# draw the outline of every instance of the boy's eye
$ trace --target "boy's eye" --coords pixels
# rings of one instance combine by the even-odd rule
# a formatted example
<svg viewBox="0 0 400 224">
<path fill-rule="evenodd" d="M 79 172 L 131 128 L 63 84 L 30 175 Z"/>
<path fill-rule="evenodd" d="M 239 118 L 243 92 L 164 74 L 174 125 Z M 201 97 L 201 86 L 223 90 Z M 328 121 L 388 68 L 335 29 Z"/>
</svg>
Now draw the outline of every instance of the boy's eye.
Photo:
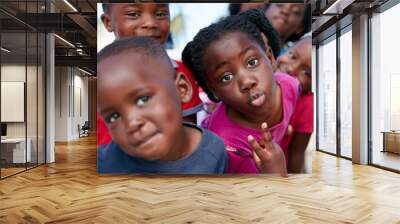
<svg viewBox="0 0 400 224">
<path fill-rule="evenodd" d="M 169 13 L 167 12 L 162 11 L 158 11 L 157 13 L 156 11 L 156 16 L 159 17 L 169 17 Z"/>
<path fill-rule="evenodd" d="M 120 116 L 118 113 L 112 113 L 112 114 L 106 117 L 105 120 L 108 124 L 112 124 L 114 122 L 121 117 Z"/>
<path fill-rule="evenodd" d="M 222 77 L 220 81 L 223 83 L 226 83 L 232 80 L 233 79 L 233 75 L 230 73 L 225 73 Z"/>
<path fill-rule="evenodd" d="M 136 102 L 136 103 L 138 106 L 142 106 L 147 102 L 149 102 L 147 101 L 151 98 L 148 96 L 141 96 L 143 97 L 139 97 Z"/>
<path fill-rule="evenodd" d="M 129 12 L 127 15 L 131 17 L 135 17 L 136 18 L 140 16 L 140 13 L 138 12 Z"/>
<path fill-rule="evenodd" d="M 251 68 L 255 67 L 259 64 L 259 60 L 254 58 L 252 60 L 251 58 L 248 62 L 248 67 Z"/>
</svg>

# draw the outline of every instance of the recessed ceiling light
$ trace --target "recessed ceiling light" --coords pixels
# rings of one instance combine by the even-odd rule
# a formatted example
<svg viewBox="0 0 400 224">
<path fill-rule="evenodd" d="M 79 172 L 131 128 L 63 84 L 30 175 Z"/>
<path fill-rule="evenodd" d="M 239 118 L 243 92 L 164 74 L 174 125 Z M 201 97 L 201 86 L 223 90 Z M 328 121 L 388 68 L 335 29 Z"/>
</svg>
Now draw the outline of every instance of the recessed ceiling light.
<svg viewBox="0 0 400 224">
<path fill-rule="evenodd" d="M 70 42 L 60 36 L 56 34 L 53 35 L 68 45 L 74 48 L 75 48 L 75 45 L 74 45 Z"/>
<path fill-rule="evenodd" d="M 64 1 L 73 11 L 78 12 L 78 10 L 69 2 L 67 1 L 69 0 L 64 0 Z"/>
<path fill-rule="evenodd" d="M 0 47 L 1 51 L 3 51 L 7 53 L 10 53 L 12 51 L 4 47 L 1 47 L 1 49 Z"/>
</svg>

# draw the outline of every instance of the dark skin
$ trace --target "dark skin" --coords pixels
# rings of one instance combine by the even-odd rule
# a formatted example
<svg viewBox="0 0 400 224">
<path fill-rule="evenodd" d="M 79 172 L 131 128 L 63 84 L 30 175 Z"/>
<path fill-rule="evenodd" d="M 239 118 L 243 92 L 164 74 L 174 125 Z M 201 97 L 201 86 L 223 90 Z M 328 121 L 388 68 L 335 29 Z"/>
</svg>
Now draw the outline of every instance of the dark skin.
<svg viewBox="0 0 400 224">
<path fill-rule="evenodd" d="M 167 40 L 170 31 L 169 4 L 144 4 L 124 3 L 110 4 L 109 13 L 106 13 L 101 16 L 103 23 L 108 31 L 114 33 L 117 40 L 125 37 L 142 36 L 147 36 L 155 39 L 164 44 Z"/>
<path fill-rule="evenodd" d="M 265 14 L 266 16 L 273 26 L 278 32 L 280 34 L 281 44 L 284 44 L 289 37 L 293 34 L 300 34 L 303 30 L 302 22 L 304 14 L 304 4 L 300 3 L 271 3 L 267 10 L 266 8 Z"/>
<path fill-rule="evenodd" d="M 283 55 L 277 59 L 278 65 L 279 70 L 283 72 L 287 73 L 298 79 L 302 88 L 302 94 L 308 94 L 311 90 L 311 51 L 312 45 L 311 38 L 305 38 L 298 42 Z M 288 165 L 288 172 L 293 173 L 299 173 L 304 172 L 304 163 L 305 151 L 311 137 L 311 133 L 304 133 L 293 131 L 288 134 L 293 134 L 291 142 L 288 149 L 289 154 L 288 157 L 289 158 Z M 291 130 L 290 124 L 288 129 Z"/>
<path fill-rule="evenodd" d="M 101 17 L 103 23 L 108 31 L 114 33 L 116 39 L 138 36 L 146 36 L 154 38 L 162 44 L 166 43 L 170 30 L 170 20 L 169 5 L 164 3 L 148 3 L 144 4 L 126 3 L 114 3 L 109 5 L 110 8 L 108 13 L 104 13 Z M 186 121 L 196 123 L 196 114 L 182 118 Z"/>
<path fill-rule="evenodd" d="M 311 134 L 307 133 L 303 133 L 295 132 L 291 142 L 289 146 L 288 155 L 289 160 L 288 163 L 288 172 L 291 173 L 302 173 L 306 170 L 304 170 L 305 150 L 306 149 L 308 144 L 311 137 Z"/>
<path fill-rule="evenodd" d="M 206 68 L 207 82 L 212 92 L 220 99 L 228 105 L 228 116 L 235 121 L 244 126 L 252 128 L 259 129 L 262 123 L 265 122 L 272 126 L 280 122 L 282 118 L 281 95 L 280 88 L 275 82 L 272 67 L 269 59 L 265 51 L 261 48 L 257 42 L 250 40 L 246 35 L 239 32 L 233 32 L 210 44 L 207 49 L 204 58 L 204 63 L 208 65 Z"/>
<path fill-rule="evenodd" d="M 302 94 L 306 94 L 311 91 L 311 51 L 312 45 L 311 38 L 304 38 L 298 42 L 292 47 L 285 52 L 285 54 L 281 56 L 277 59 L 278 69 L 282 72 L 286 73 L 298 79 L 302 88 Z"/>
<path fill-rule="evenodd" d="M 212 92 L 227 105 L 227 111 L 228 117 L 239 124 L 249 128 L 258 129 L 263 132 L 263 138 L 258 142 L 250 135 L 248 140 L 254 150 L 257 163 L 261 172 L 274 173 L 278 173 L 284 176 L 287 174 L 283 153 L 277 144 L 273 143 L 271 135 L 268 130 L 267 123 L 272 126 L 280 122 L 282 118 L 281 93 L 280 87 L 276 83 L 274 79 L 270 56 L 257 42 L 248 38 L 248 36 L 240 32 L 231 32 L 210 44 L 207 48 L 203 58 L 204 64 L 207 64 L 205 71 L 208 85 Z"/>
<path fill-rule="evenodd" d="M 102 60 L 98 65 L 98 107 L 110 130 L 112 136 L 116 143 L 120 145 L 124 152 L 132 156 L 148 160 L 155 160 L 172 161 L 180 159 L 192 153 L 200 143 L 202 133 L 196 129 L 182 125 L 180 99 L 184 100 L 188 97 L 187 90 L 181 87 L 190 85 L 187 81 L 183 75 L 176 76 L 167 56 L 158 56 L 150 58 L 142 53 L 128 51 Z"/>
</svg>

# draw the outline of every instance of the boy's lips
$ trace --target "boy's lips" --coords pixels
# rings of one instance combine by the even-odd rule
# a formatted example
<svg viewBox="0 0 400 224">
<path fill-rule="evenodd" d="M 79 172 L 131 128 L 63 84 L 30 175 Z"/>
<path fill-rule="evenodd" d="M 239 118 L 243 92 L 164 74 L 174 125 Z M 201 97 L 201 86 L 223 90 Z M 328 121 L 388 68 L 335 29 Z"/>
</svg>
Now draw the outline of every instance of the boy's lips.
<svg viewBox="0 0 400 224">
<path fill-rule="evenodd" d="M 253 106 L 258 107 L 264 104 L 266 100 L 265 94 L 262 92 L 258 92 L 254 93 L 249 96 L 248 103 Z"/>
<path fill-rule="evenodd" d="M 143 138 L 135 143 L 131 144 L 135 147 L 141 147 L 147 144 L 152 142 L 156 136 L 157 136 L 158 132 L 155 132 L 155 133 L 148 135 Z"/>
</svg>

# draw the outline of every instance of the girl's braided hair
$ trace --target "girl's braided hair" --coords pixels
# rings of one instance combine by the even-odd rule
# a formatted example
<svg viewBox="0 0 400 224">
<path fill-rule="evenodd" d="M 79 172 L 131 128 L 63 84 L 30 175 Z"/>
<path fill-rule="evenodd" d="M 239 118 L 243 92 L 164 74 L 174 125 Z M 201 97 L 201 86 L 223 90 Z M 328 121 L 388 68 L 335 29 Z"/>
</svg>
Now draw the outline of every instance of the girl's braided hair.
<svg viewBox="0 0 400 224">
<path fill-rule="evenodd" d="M 191 71 L 200 86 L 212 101 L 218 102 L 219 100 L 211 91 L 208 87 L 204 67 L 205 67 L 203 58 L 209 45 L 213 42 L 220 39 L 228 33 L 239 32 L 246 34 L 248 38 L 258 43 L 263 50 L 266 51 L 265 44 L 261 34 L 262 32 L 266 37 L 275 58 L 279 55 L 280 47 L 280 41 L 278 32 L 274 29 L 262 11 L 257 9 L 252 9 L 236 15 L 228 17 L 225 19 L 200 30 L 191 42 L 186 45 L 182 53 L 182 59 L 184 63 Z"/>
</svg>

